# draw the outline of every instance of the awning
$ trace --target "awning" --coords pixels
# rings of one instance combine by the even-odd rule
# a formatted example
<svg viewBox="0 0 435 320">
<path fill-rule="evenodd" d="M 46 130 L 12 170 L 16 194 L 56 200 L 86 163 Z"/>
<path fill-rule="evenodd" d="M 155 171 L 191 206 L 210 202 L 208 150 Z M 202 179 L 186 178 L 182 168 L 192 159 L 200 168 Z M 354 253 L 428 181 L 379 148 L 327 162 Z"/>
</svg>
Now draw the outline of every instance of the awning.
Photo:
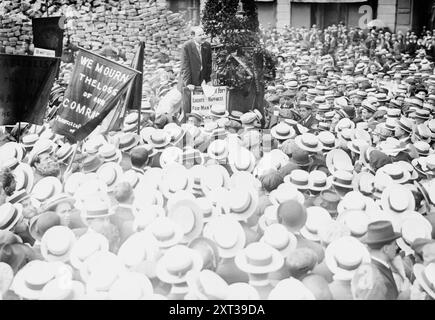
<svg viewBox="0 0 435 320">
<path fill-rule="evenodd" d="M 368 1 L 366 0 L 290 0 L 290 2 L 299 3 L 363 3 Z"/>
</svg>

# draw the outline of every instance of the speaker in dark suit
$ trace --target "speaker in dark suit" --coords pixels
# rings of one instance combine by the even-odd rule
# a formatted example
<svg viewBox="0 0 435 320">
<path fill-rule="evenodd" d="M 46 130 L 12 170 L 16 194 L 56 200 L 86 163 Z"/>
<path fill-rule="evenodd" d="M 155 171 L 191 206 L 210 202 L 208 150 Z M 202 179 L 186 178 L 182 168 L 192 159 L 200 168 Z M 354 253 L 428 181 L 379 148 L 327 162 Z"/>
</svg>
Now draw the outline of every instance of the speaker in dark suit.
<svg viewBox="0 0 435 320">
<path fill-rule="evenodd" d="M 178 86 L 179 91 L 183 94 L 183 109 L 185 114 L 190 113 L 191 107 L 191 90 L 196 86 L 200 86 L 204 80 L 206 83 L 211 81 L 212 61 L 211 43 L 205 41 L 206 36 L 202 28 L 198 27 L 192 30 L 192 39 L 184 43 L 182 47 L 181 58 L 181 65 L 180 76 Z"/>
</svg>

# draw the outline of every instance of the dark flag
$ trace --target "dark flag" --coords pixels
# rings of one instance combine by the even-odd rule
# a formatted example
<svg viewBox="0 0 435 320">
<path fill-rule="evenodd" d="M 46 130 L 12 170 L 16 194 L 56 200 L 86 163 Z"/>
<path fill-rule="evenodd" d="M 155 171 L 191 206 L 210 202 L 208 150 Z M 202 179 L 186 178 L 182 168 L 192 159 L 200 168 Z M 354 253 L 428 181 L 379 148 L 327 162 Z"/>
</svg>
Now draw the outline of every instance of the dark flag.
<svg viewBox="0 0 435 320">
<path fill-rule="evenodd" d="M 64 135 L 69 140 L 74 143 L 84 139 L 97 127 L 116 105 L 119 101 L 120 97 L 124 94 L 137 71 L 125 66 L 88 51 L 80 48 L 75 64 L 73 72 L 63 100 L 54 121 L 53 129 L 56 133 Z"/>
<path fill-rule="evenodd" d="M 125 115 L 126 110 L 136 109 L 139 113 L 139 122 L 140 120 L 140 114 L 142 98 L 142 90 L 143 78 L 142 74 L 143 70 L 144 50 L 144 42 L 140 42 L 139 47 L 138 47 L 134 58 L 130 67 L 140 72 L 139 74 L 136 74 L 135 78 L 130 84 L 126 94 L 117 105 L 109 114 L 103 121 L 102 126 L 101 133 L 106 133 L 110 131 L 115 131 L 120 129 Z"/>
<path fill-rule="evenodd" d="M 63 23 L 64 17 L 45 17 L 43 18 L 32 18 L 33 42 L 35 48 L 38 48 L 50 50 L 54 50 L 56 57 L 62 57 L 63 39 L 64 32 Z"/>
<path fill-rule="evenodd" d="M 12 55 L 0 54 L 0 125 L 13 125 L 19 122 L 26 122 L 41 125 L 46 112 L 50 93 L 60 61 L 59 58 L 42 57 L 22 55 Z"/>
</svg>

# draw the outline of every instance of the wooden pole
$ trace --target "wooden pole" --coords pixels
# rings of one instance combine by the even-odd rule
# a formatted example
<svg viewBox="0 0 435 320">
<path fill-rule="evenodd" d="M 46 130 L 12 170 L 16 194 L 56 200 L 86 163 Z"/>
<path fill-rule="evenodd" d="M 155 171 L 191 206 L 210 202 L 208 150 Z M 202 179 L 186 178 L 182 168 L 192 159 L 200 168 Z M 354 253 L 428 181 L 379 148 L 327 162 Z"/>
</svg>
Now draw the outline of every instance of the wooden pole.
<svg viewBox="0 0 435 320">
<path fill-rule="evenodd" d="M 71 170 L 72 166 L 73 163 L 79 146 L 82 142 L 80 142 L 82 141 L 78 142 L 74 148 L 74 150 L 69 163 L 64 173 L 63 178 L 65 182 L 65 178 L 68 177 L 69 171 Z"/>
</svg>

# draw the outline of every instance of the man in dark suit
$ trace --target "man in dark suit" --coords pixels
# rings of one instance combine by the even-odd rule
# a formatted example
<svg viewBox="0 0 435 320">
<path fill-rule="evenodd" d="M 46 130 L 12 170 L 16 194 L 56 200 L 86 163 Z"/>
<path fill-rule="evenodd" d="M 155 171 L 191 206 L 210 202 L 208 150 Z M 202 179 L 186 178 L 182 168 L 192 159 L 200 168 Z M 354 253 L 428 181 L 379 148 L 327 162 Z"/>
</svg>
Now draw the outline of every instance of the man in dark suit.
<svg viewBox="0 0 435 320">
<path fill-rule="evenodd" d="M 212 61 L 212 55 L 210 42 L 205 41 L 207 37 L 202 28 L 198 27 L 192 29 L 191 35 L 192 39 L 184 43 L 182 47 L 180 76 L 179 80 L 178 89 L 183 95 L 183 108 L 184 114 L 190 113 L 191 109 L 191 92 L 194 90 L 195 86 L 200 86 L 204 80 L 207 84 L 211 81 Z"/>
<path fill-rule="evenodd" d="M 402 234 L 394 232 L 392 224 L 390 221 L 377 221 L 369 224 L 367 233 L 364 241 L 368 246 L 371 256 L 371 265 L 379 271 L 384 287 L 385 291 L 381 300 L 395 300 L 398 298 L 399 294 L 397 286 L 393 276 L 392 268 L 393 262 L 397 254 L 398 247 L 396 243 L 396 239 L 400 238 Z"/>
</svg>

